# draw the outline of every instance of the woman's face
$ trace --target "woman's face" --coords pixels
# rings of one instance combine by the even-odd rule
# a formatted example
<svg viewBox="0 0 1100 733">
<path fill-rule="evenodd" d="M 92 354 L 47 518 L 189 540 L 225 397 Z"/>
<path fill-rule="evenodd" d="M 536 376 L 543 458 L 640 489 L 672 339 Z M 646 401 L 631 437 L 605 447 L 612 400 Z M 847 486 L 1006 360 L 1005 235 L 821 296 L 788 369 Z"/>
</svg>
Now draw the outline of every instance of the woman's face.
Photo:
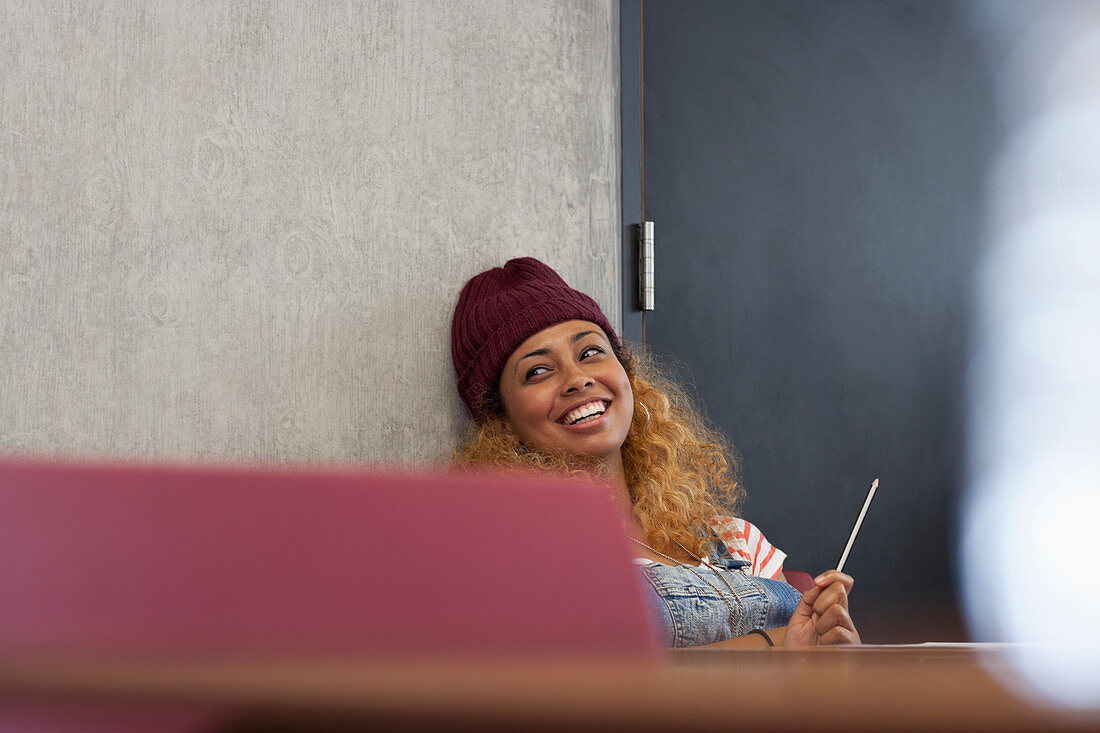
<svg viewBox="0 0 1100 733">
<path fill-rule="evenodd" d="M 528 338 L 509 357 L 500 375 L 500 388 L 507 421 L 519 440 L 529 447 L 586 455 L 601 459 L 618 461 L 633 415 L 633 394 L 626 372 L 614 354 L 607 336 L 599 326 L 589 321 L 574 320 L 551 326 Z"/>
</svg>

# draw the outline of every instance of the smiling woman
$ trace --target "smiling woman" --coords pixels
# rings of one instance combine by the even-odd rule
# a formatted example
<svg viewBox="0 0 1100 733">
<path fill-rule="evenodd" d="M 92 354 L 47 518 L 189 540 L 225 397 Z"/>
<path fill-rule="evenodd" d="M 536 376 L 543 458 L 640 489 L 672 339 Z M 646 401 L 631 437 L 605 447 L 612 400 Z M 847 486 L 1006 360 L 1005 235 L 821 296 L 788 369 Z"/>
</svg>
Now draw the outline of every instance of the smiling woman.
<svg viewBox="0 0 1100 733">
<path fill-rule="evenodd" d="M 458 465 L 483 468 L 534 468 L 595 476 L 632 508 L 629 532 L 669 646 L 695 646 L 718 643 L 728 646 L 859 643 L 859 636 L 847 611 L 851 577 L 833 570 L 821 575 L 802 597 L 781 579 L 784 554 L 771 546 L 759 531 L 745 520 L 731 515 L 743 493 L 735 478 L 735 466 L 721 438 L 700 419 L 680 388 L 649 370 L 643 377 L 595 301 L 568 286 L 552 269 L 534 258 L 519 258 L 473 277 L 462 290 L 452 321 L 452 351 L 459 392 L 475 423 L 474 437 L 455 455 Z"/>
</svg>

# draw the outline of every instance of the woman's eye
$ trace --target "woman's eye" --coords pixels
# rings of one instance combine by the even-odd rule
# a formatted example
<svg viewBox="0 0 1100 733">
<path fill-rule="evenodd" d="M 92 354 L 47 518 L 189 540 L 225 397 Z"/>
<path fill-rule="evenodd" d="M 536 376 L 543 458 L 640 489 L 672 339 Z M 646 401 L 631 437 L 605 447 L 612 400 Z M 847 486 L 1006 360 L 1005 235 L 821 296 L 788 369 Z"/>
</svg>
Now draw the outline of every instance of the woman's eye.
<svg viewBox="0 0 1100 733">
<path fill-rule="evenodd" d="M 584 349 L 581 353 L 580 357 L 582 360 L 591 356 L 595 354 L 601 354 L 605 353 L 603 349 L 597 346 L 591 346 Z"/>
<path fill-rule="evenodd" d="M 529 380 L 538 376 L 548 371 L 546 367 L 541 366 L 533 367 L 526 372 L 525 378 Z"/>
</svg>

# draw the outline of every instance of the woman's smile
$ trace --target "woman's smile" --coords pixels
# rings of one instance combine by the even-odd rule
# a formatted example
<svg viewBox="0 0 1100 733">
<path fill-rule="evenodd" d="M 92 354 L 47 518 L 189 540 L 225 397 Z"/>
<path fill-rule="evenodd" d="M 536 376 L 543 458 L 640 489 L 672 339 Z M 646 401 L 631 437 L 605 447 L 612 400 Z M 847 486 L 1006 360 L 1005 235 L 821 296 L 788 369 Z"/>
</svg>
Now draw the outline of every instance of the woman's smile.
<svg viewBox="0 0 1100 733">
<path fill-rule="evenodd" d="M 608 400 L 598 399 L 586 402 L 577 408 L 572 408 L 561 418 L 557 422 L 569 427 L 581 427 L 595 423 L 606 414 L 610 404 Z"/>
</svg>

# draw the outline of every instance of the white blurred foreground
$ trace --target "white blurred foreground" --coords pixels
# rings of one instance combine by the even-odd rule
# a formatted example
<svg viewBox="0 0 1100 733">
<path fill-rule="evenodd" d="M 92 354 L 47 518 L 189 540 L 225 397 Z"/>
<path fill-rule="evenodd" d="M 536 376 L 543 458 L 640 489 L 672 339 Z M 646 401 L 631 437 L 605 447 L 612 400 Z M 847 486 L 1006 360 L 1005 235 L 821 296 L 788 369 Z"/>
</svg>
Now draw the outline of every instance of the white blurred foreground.
<svg viewBox="0 0 1100 733">
<path fill-rule="evenodd" d="M 1005 146 L 990 179 L 990 246 L 979 272 L 975 354 L 971 369 L 971 474 L 964 528 L 961 578 L 971 628 L 977 639 L 1012 642 L 1016 683 L 1042 698 L 1073 707 L 1100 707 L 1100 376 L 1100 2 L 1008 3 L 996 1 L 977 5 L 976 23 L 1007 51 L 998 79 L 1000 100 L 1008 126 Z"/>
</svg>

